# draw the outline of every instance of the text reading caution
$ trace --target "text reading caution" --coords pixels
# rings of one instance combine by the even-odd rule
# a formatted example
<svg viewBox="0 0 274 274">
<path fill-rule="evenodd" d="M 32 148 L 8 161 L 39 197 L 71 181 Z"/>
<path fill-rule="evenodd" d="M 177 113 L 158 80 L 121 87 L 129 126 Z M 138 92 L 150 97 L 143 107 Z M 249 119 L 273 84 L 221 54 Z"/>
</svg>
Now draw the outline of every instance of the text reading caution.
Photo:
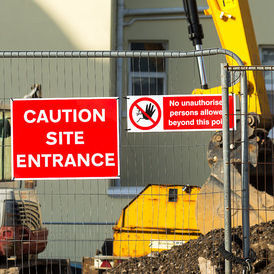
<svg viewBox="0 0 274 274">
<path fill-rule="evenodd" d="M 174 131 L 201 131 L 222 130 L 222 95 L 182 95 L 180 96 L 131 96 L 127 97 L 127 118 L 128 130 L 131 132 L 151 132 Z M 236 124 L 235 107 L 235 96 L 231 95 L 229 97 L 229 106 L 230 120 L 229 125 L 231 129 L 235 128 Z"/>
<path fill-rule="evenodd" d="M 12 120 L 12 170 L 14 179 L 66 179 L 89 178 L 119 178 L 119 166 L 118 111 L 118 102 L 117 98 L 69 98 L 67 99 L 17 99 L 11 100 Z"/>
</svg>

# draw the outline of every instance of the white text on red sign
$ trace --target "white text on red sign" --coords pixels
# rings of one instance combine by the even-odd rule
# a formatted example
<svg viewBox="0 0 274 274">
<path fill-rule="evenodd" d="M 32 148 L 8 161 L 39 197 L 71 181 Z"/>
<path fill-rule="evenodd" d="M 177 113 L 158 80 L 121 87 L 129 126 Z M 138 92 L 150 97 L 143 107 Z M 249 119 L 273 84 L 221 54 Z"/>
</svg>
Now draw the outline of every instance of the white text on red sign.
<svg viewBox="0 0 274 274">
<path fill-rule="evenodd" d="M 180 96 L 129 96 L 127 101 L 128 117 L 128 129 L 132 132 L 143 132 L 180 131 L 199 131 L 222 130 L 222 95 L 182 95 Z M 236 124 L 235 117 L 235 97 L 230 94 L 229 98 L 230 125 L 230 129 L 234 128 Z"/>
<path fill-rule="evenodd" d="M 117 98 L 86 98 L 74 99 L 37 99 L 15 100 L 11 101 L 12 117 L 12 125 L 13 175 L 15 179 L 43 179 L 66 178 L 116 178 L 119 176 L 118 133 L 118 107 Z M 27 134 L 21 134 L 21 132 L 27 132 Z"/>
</svg>

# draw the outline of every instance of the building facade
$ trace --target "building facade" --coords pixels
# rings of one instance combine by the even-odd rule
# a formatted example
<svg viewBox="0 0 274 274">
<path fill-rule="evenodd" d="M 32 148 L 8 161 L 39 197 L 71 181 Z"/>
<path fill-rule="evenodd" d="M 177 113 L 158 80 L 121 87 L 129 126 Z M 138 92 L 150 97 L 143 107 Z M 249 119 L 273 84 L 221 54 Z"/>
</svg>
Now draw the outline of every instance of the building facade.
<svg viewBox="0 0 274 274">
<path fill-rule="evenodd" d="M 208 132 L 162 133 L 131 133 L 126 130 L 126 99 L 121 99 L 121 180 L 92 180 L 80 181 L 74 180 L 37 182 L 37 189 L 42 208 L 43 220 L 50 232 L 48 247 L 41 256 L 55 258 L 69 258 L 73 261 L 81 261 L 81 257 L 94 255 L 96 249 L 101 247 L 103 240 L 112 236 L 112 226 L 118 218 L 122 209 L 144 186 L 150 184 L 203 185 L 210 172 L 207 161 L 207 146 L 212 133 Z M 3 0 L 1 9 L 0 40 L 0 50 L 8 50 L 159 50 L 190 51 L 194 49 L 188 38 L 187 22 L 181 1 L 149 0 L 106 0 L 94 1 L 82 0 L 78 1 L 68 0 L 57 1 L 51 0 Z M 99 59 L 42 59 L 0 59 L 0 68 L 2 72 L 0 78 L 1 96 L 3 103 L 8 103 L 9 97 L 21 98 L 30 91 L 31 84 L 38 83 L 42 85 L 42 96 L 51 98 L 62 97 L 99 97 L 137 95 L 168 95 L 191 94 L 193 90 L 201 86 L 195 58 L 187 59 L 139 58 L 118 60 L 98 58 Z M 270 13 L 274 6 L 273 0 L 249 0 L 250 7 L 263 64 L 273 64 L 274 48 L 274 39 L 272 33 L 272 17 Z M 207 7 L 206 0 L 199 0 L 198 8 L 204 32 L 203 48 L 219 48 L 220 44 L 212 19 L 203 12 Z M 220 86 L 220 63 L 225 62 L 224 57 L 205 57 L 205 64 L 209 87 Z M 270 103 L 273 107 L 273 94 L 270 74 L 266 74 L 266 82 L 270 97 Z M 10 180 L 8 172 L 2 180 Z M 10 147 L 6 148 L 7 160 Z"/>
</svg>

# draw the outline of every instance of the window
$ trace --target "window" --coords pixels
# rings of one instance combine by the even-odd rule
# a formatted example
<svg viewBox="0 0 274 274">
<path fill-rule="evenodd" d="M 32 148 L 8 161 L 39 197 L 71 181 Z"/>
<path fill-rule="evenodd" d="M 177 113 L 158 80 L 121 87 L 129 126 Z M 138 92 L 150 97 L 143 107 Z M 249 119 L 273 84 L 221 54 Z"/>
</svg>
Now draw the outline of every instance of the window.
<svg viewBox="0 0 274 274">
<path fill-rule="evenodd" d="M 166 62 L 164 58 L 131 58 L 129 68 L 130 66 L 129 75 L 129 95 L 162 95 L 166 93 Z M 132 42 L 130 45 L 131 50 L 137 50 L 135 51 L 146 50 L 165 50 L 164 43 L 156 42 Z"/>
<path fill-rule="evenodd" d="M 265 79 L 265 84 L 268 95 L 271 112 L 274 113 L 274 72 L 272 71 L 266 71 L 265 73 L 264 71 Z M 274 45 L 272 46 L 264 46 L 260 47 L 261 59 L 261 61 L 263 65 L 274 65 Z"/>
<path fill-rule="evenodd" d="M 176 189 L 169 189 L 169 197 L 168 201 L 171 202 L 177 202 L 178 196 L 178 190 Z"/>
<path fill-rule="evenodd" d="M 271 112 L 274 114 L 274 72 L 272 71 L 266 71 L 265 73 L 264 71 L 265 79 L 265 84 L 268 95 L 269 103 Z M 260 54 L 262 65 L 274 65 L 274 45 L 272 46 L 261 46 L 260 49 Z M 274 128 L 272 128 L 269 133 L 269 137 L 273 139 L 274 139 Z"/>
<path fill-rule="evenodd" d="M 0 143 L 1 141 L 0 148 L 0 155 L 1 153 L 0 162 L 0 182 L 12 180 L 11 179 L 11 162 L 10 158 L 11 152 L 11 135 L 10 116 L 10 112 L 9 110 L 1 109 L 0 112 Z"/>
</svg>

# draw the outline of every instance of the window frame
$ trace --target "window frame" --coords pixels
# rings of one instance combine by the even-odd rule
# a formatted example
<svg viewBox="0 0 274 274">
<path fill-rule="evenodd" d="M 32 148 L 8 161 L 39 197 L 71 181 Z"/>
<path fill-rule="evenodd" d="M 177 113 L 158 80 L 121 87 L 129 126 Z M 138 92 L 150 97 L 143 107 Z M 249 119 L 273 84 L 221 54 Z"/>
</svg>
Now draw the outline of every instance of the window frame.
<svg viewBox="0 0 274 274">
<path fill-rule="evenodd" d="M 273 115 L 274 113 L 274 105 L 272 105 L 272 103 L 274 100 L 274 75 L 273 78 L 273 83 L 270 84 L 270 85 L 265 82 L 265 86 L 269 101 L 270 109 Z M 273 54 L 274 52 L 274 44 L 272 45 L 268 44 L 268 45 L 263 44 L 258 46 L 259 50 L 259 54 L 261 62 L 262 65 L 266 65 L 262 63 L 263 57 L 263 50 L 268 48 L 269 49 L 273 49 Z M 274 140 L 274 128 L 272 128 L 269 132 L 268 136 L 273 140 Z M 265 76 L 264 79 L 265 81 Z M 272 73 L 274 73 L 273 71 Z"/>
<path fill-rule="evenodd" d="M 263 64 L 262 59 L 263 61 L 263 50 L 268 48 L 269 49 L 273 49 L 273 54 L 274 52 L 274 44 L 272 45 L 259 45 L 259 54 L 261 62 L 262 65 L 266 65 L 267 64 Z M 268 95 L 274 96 L 274 95 L 270 94 L 271 93 L 269 92 L 274 90 L 274 83 L 270 84 L 267 84 L 266 81 L 265 82 L 265 87 Z M 274 82 L 274 78 L 273 76 L 273 80 Z M 265 76 L 264 79 L 265 80 Z"/>
<path fill-rule="evenodd" d="M 128 90 L 127 94 L 130 96 L 135 96 L 135 94 L 133 94 L 132 85 L 133 80 L 131 80 L 135 77 L 144 78 L 156 78 L 163 79 L 163 94 L 155 94 L 155 96 L 159 95 L 166 95 L 167 93 L 167 81 L 168 77 L 167 76 L 168 66 L 168 62 L 166 62 L 167 59 L 165 58 L 165 68 L 164 72 L 141 72 L 137 72 L 131 71 L 131 58 L 129 58 L 128 61 L 128 73 L 127 77 L 128 81 Z M 161 43 L 165 51 L 166 49 L 167 51 L 167 41 L 162 40 L 164 41 L 142 40 L 130 40 L 128 44 L 129 50 L 131 50 L 131 44 L 134 43 Z M 144 94 L 140 96 L 150 96 L 150 94 Z M 151 96 L 154 96 L 152 93 Z"/>
</svg>

